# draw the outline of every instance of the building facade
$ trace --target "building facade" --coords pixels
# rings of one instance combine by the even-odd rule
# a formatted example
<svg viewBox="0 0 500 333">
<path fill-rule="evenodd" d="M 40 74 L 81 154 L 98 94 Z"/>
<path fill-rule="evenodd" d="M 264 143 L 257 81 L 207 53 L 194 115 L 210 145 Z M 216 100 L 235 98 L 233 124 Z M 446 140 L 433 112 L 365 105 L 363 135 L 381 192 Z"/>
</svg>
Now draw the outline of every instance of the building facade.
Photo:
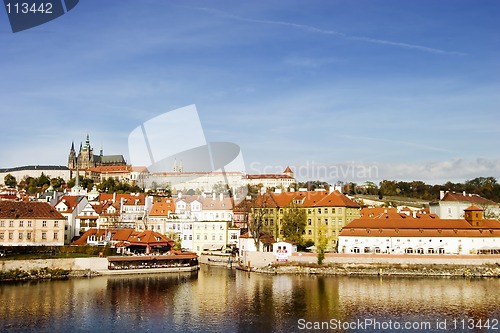
<svg viewBox="0 0 500 333">
<path fill-rule="evenodd" d="M 301 238 L 304 240 L 311 240 L 317 245 L 321 238 L 326 238 L 327 244 L 327 251 L 336 251 L 339 234 L 343 227 L 353 220 L 360 217 L 360 206 L 355 202 L 340 192 L 331 190 L 331 192 L 325 191 L 308 191 L 273 193 L 266 193 L 257 197 L 251 210 L 251 214 L 249 222 L 251 231 L 253 225 L 260 223 L 265 231 L 270 232 L 278 241 L 285 240 L 283 228 L 285 215 L 292 209 L 297 209 L 305 211 L 306 221 L 304 233 Z"/>
<path fill-rule="evenodd" d="M 464 210 L 471 205 L 475 205 L 483 209 L 483 211 L 485 218 L 492 218 L 496 219 L 500 218 L 500 205 L 490 200 L 484 198 L 476 194 L 472 194 L 464 192 L 460 193 L 446 191 L 440 191 L 440 200 L 432 202 L 429 205 L 431 214 L 436 214 L 442 219 L 460 219 L 464 218 Z"/>
<path fill-rule="evenodd" d="M 339 252 L 346 253 L 376 253 L 399 254 L 483 254 L 500 253 L 500 222 L 496 220 L 487 220 L 482 217 L 483 210 L 475 206 L 470 206 L 464 210 L 464 219 L 441 219 L 433 214 L 416 217 L 408 216 L 404 214 L 384 215 L 378 218 L 362 218 L 354 220 L 341 231 L 339 239 Z"/>
<path fill-rule="evenodd" d="M 60 246 L 64 245 L 64 236 L 65 220 L 63 216 L 47 203 L 42 202 L 0 201 L 0 246 Z"/>
</svg>

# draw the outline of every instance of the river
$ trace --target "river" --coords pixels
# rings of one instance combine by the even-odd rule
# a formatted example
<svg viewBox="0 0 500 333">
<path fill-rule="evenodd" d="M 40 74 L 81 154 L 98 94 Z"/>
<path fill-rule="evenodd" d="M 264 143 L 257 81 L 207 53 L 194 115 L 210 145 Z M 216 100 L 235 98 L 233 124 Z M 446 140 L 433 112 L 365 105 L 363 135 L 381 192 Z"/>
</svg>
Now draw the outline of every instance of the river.
<svg viewBox="0 0 500 333">
<path fill-rule="evenodd" d="M 349 331 L 353 332 L 392 331 L 436 332 L 455 331 L 500 331 L 500 279 L 426 278 L 272 275 L 257 274 L 202 265 L 200 272 L 156 275 L 114 276 L 56 281 L 40 281 L 0 284 L 0 332 L 276 332 Z"/>
</svg>

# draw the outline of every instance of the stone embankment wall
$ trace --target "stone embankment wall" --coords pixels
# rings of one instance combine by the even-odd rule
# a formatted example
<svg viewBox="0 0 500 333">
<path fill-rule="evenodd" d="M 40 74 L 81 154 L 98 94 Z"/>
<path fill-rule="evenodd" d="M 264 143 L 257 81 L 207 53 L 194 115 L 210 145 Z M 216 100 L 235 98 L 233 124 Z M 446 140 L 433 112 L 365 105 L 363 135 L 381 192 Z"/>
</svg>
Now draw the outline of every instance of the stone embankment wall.
<svg viewBox="0 0 500 333">
<path fill-rule="evenodd" d="M 257 272 L 277 274 L 284 273 L 346 275 L 403 275 L 426 276 L 479 276 L 500 277 L 500 256 L 437 255 L 433 256 L 419 255 L 361 255 L 339 254 L 327 254 L 322 266 L 317 265 L 317 255 L 310 253 L 297 253 L 290 257 L 288 262 L 277 262 L 275 256 L 271 253 L 253 252 L 239 258 L 242 266 Z"/>
<path fill-rule="evenodd" d="M 70 259 L 44 259 L 22 260 L 0 260 L 0 280 L 19 280 L 51 278 L 59 278 L 91 276 L 99 275 L 100 271 L 107 271 L 107 258 L 74 258 Z"/>
<path fill-rule="evenodd" d="M 205 264 L 213 266 L 227 266 L 225 267 L 231 266 L 238 263 L 235 258 L 236 257 L 229 255 L 231 254 L 213 253 L 202 253 L 199 257 L 199 263 L 201 264 Z"/>
</svg>

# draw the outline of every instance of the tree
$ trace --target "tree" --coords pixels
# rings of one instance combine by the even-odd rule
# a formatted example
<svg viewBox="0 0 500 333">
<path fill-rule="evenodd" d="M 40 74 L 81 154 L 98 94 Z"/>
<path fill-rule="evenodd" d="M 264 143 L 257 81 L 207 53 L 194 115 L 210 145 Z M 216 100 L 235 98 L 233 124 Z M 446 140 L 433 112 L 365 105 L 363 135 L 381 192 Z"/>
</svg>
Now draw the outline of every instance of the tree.
<svg viewBox="0 0 500 333">
<path fill-rule="evenodd" d="M 303 234 L 305 230 L 307 217 L 306 215 L 306 211 L 298 206 L 292 202 L 288 208 L 286 208 L 283 217 L 283 223 L 282 228 L 284 237 L 288 240 L 297 244 L 301 243 Z"/>
<path fill-rule="evenodd" d="M 327 235 L 327 231 L 326 226 L 323 225 L 319 227 L 318 234 L 318 244 L 316 250 L 317 248 L 317 261 L 318 265 L 322 265 L 325 257 L 325 253 L 328 243 L 329 239 Z"/>
<path fill-rule="evenodd" d="M 277 206 L 275 201 L 269 193 L 265 193 L 262 195 L 260 195 L 255 198 L 252 203 L 251 213 L 251 217 L 248 225 L 249 229 L 249 233 L 252 235 L 256 249 L 259 251 L 259 247 L 260 237 L 262 233 L 268 228 L 268 220 L 274 210 Z"/>
<path fill-rule="evenodd" d="M 61 177 L 51 178 L 50 185 L 55 189 L 53 190 L 57 190 L 60 189 L 65 182 Z"/>
<path fill-rule="evenodd" d="M 4 178 L 4 184 L 9 187 L 16 187 L 17 183 L 17 182 L 16 178 L 9 173 Z"/>
<path fill-rule="evenodd" d="M 47 177 L 43 172 L 36 180 L 36 186 L 39 187 L 43 187 L 45 185 L 50 185 L 50 181 L 49 177 Z"/>
</svg>

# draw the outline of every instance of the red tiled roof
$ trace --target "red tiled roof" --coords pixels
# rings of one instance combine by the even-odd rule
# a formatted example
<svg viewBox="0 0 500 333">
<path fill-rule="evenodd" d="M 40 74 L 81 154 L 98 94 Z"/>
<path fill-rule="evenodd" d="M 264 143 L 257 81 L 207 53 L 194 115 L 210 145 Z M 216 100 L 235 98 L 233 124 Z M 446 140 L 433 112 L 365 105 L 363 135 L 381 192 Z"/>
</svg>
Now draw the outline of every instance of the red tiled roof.
<svg viewBox="0 0 500 333">
<path fill-rule="evenodd" d="M 430 236 L 439 237 L 500 237 L 500 221 L 494 220 L 483 220 L 481 226 L 473 226 L 464 219 L 442 219 L 436 218 L 432 219 L 426 218 L 414 218 L 402 214 L 398 217 L 387 214 L 384 217 L 375 219 L 367 218 L 356 219 L 351 222 L 342 229 L 339 236 L 363 236 L 384 237 L 388 236 L 397 237 L 426 237 Z"/>
<path fill-rule="evenodd" d="M 449 201 L 468 202 L 473 204 L 492 205 L 498 205 L 498 203 L 496 203 L 490 200 L 484 198 L 476 194 L 469 194 L 465 193 L 465 195 L 462 193 L 446 192 L 444 196 L 441 200 L 442 201 Z"/>
<path fill-rule="evenodd" d="M 293 173 L 293 172 L 289 166 L 287 166 L 283 173 L 285 174 L 286 173 Z"/>
<path fill-rule="evenodd" d="M 288 179 L 293 180 L 294 178 L 288 175 L 282 174 L 259 174 L 257 175 L 246 175 L 246 178 L 249 179 Z"/>
<path fill-rule="evenodd" d="M 151 230 L 147 230 L 142 232 L 132 234 L 126 241 L 132 245 L 142 245 L 146 246 L 147 245 L 151 246 L 160 245 L 167 245 L 174 246 L 174 241 L 166 236 Z"/>
<path fill-rule="evenodd" d="M 67 207 L 66 213 L 67 212 L 72 212 L 80 202 L 83 198 L 82 196 L 74 196 L 66 195 L 61 198 L 55 206 L 60 206 L 61 203 Z"/>
<path fill-rule="evenodd" d="M 49 204 L 45 202 L 35 202 L 13 201 L 0 201 L 0 218 L 5 219 L 43 219 L 60 220 L 64 219 L 63 215 L 56 211 L 54 207 Z"/>
<path fill-rule="evenodd" d="M 99 201 L 102 202 L 107 201 L 111 201 L 112 202 L 114 197 L 116 203 L 117 202 L 120 203 L 122 198 L 124 199 L 124 204 L 129 205 L 134 205 L 136 200 L 139 200 L 138 204 L 140 205 L 144 205 L 145 201 L 145 195 L 144 193 L 132 194 L 116 194 L 100 193 L 99 197 Z"/>
<path fill-rule="evenodd" d="M 483 209 L 478 207 L 474 205 L 472 205 L 467 208 L 463 210 L 465 211 L 483 211 Z"/>
<path fill-rule="evenodd" d="M 259 241 L 264 244 L 269 244 L 276 243 L 276 241 L 273 236 L 265 232 L 260 232 L 260 234 Z M 250 236 L 250 234 L 251 233 L 247 232 L 240 236 L 240 238 L 252 239 L 255 237 Z"/>
<path fill-rule="evenodd" d="M 104 173 L 118 173 L 118 172 L 122 173 L 131 172 L 132 168 L 131 166 L 125 165 L 115 165 L 113 166 L 101 166 L 85 169 L 87 170 L 95 172 Z"/>
<path fill-rule="evenodd" d="M 134 172 L 142 172 L 147 173 L 150 171 L 146 168 L 148 167 L 142 166 L 132 166 L 132 167 L 131 171 Z"/>
<path fill-rule="evenodd" d="M 215 200 L 212 198 L 206 198 L 204 199 L 202 204 L 203 206 L 203 210 L 232 210 L 232 202 L 231 198 L 224 197 L 221 201 L 218 197 Z"/>
<path fill-rule="evenodd" d="M 357 203 L 338 191 L 334 191 L 330 193 L 327 191 L 300 191 L 296 192 L 284 192 L 279 194 L 273 193 L 265 195 L 271 196 L 277 207 L 288 207 L 292 201 L 301 201 L 298 205 L 300 207 L 352 207 L 356 208 L 360 207 Z"/>
<path fill-rule="evenodd" d="M 151 216 L 166 216 L 170 213 L 174 213 L 176 208 L 174 199 L 170 198 L 163 198 L 161 201 L 155 202 L 153 204 L 149 214 Z"/>
</svg>

